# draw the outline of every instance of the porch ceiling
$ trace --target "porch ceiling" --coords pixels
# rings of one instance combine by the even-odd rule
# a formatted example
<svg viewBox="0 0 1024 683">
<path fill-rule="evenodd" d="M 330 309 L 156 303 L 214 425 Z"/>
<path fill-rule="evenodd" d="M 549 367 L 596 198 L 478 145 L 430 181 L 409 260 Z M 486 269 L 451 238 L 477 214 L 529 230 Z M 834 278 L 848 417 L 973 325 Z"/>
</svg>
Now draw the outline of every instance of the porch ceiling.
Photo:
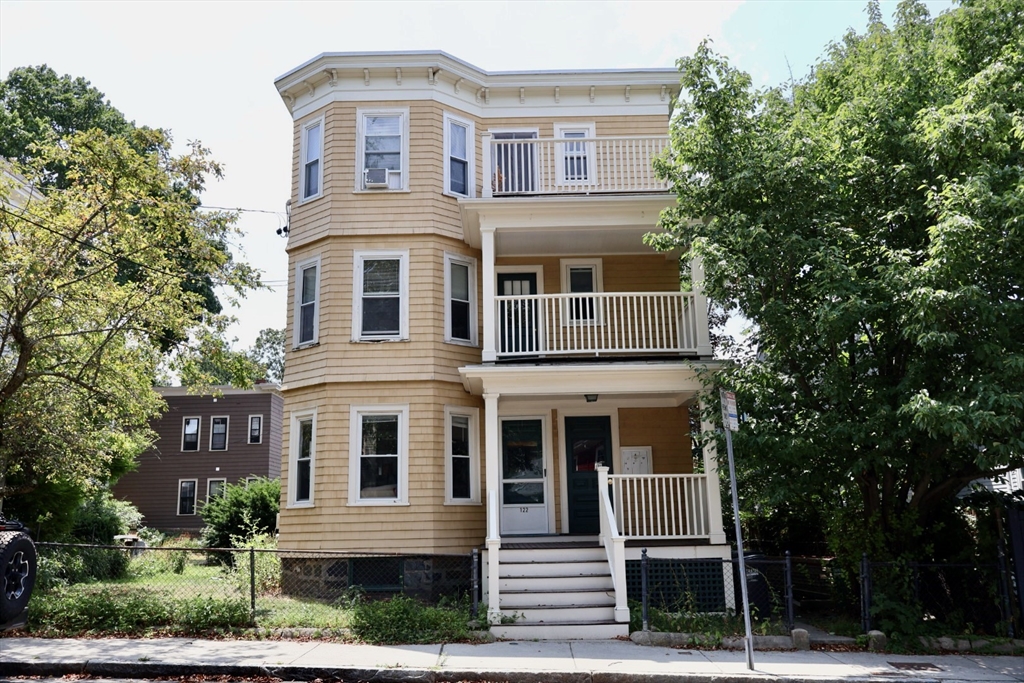
<svg viewBox="0 0 1024 683">
<path fill-rule="evenodd" d="M 492 393 L 507 397 L 577 400 L 584 394 L 624 397 L 637 400 L 672 400 L 678 405 L 688 401 L 703 387 L 698 373 L 706 371 L 716 371 L 724 366 L 721 361 L 659 361 L 637 363 L 550 365 L 483 365 L 465 366 L 459 369 L 466 390 L 477 395 Z"/>
</svg>

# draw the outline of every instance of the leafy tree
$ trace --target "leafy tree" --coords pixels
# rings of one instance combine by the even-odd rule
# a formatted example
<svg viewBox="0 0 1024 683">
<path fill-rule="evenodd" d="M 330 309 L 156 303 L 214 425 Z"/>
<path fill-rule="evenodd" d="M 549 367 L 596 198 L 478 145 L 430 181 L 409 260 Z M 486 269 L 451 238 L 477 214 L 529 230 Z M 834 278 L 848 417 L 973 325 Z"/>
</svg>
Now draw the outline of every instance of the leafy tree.
<svg viewBox="0 0 1024 683">
<path fill-rule="evenodd" d="M 31 180 L 46 175 L 52 163 L 67 169 L 67 188 L 51 188 L 16 207 L 5 199 L 11 187 L 0 188 L 0 435 L 0 497 L 28 493 L 41 484 L 62 484 L 82 492 L 102 484 L 152 442 L 147 423 L 164 406 L 151 386 L 168 332 L 176 339 L 202 339 L 223 322 L 213 316 L 195 317 L 202 296 L 189 288 L 189 280 L 207 277 L 240 295 L 259 281 L 248 265 L 234 262 L 216 246 L 237 232 L 234 214 L 198 210 L 192 198 L 202 191 L 207 177 L 220 177 L 220 168 L 197 143 L 183 156 L 171 156 L 169 140 L 160 131 L 147 131 L 154 152 L 140 153 L 122 139 L 95 129 L 38 148 L 27 166 L 15 169 Z M 174 363 L 194 362 L 196 345 L 179 344 Z M 121 277 L 125 268 L 135 270 L 134 278 Z"/>
<path fill-rule="evenodd" d="M 746 421 L 736 439 L 747 495 L 766 505 L 821 513 L 830 547 L 852 561 L 863 550 L 877 557 L 952 555 L 961 539 L 953 510 L 958 492 L 971 481 L 1024 465 L 1024 62 L 1024 2 L 1020 0 L 969 0 L 933 20 L 919 1 L 901 2 L 892 30 L 882 24 L 876 2 L 869 5 L 870 23 L 865 33 L 849 32 L 793 91 L 752 89 L 750 78 L 705 44 L 679 63 L 684 94 L 671 123 L 671 153 L 658 168 L 673 181 L 679 204 L 662 216 L 670 236 L 650 239 L 661 247 L 679 246 L 705 263 L 708 296 L 750 320 L 755 331 L 746 355 L 717 380 L 735 389 Z"/>
<path fill-rule="evenodd" d="M 257 536 L 273 534 L 276 528 L 280 497 L 280 480 L 260 478 L 243 484 L 225 486 L 222 493 L 202 506 L 200 513 L 204 521 L 203 540 L 206 547 L 217 548 L 239 547 L 241 543 Z"/>
<path fill-rule="evenodd" d="M 265 378 L 269 381 L 279 383 L 283 380 L 285 359 L 285 329 L 266 328 L 261 330 L 253 345 L 247 352 L 249 358 L 260 365 L 265 371 Z"/>
</svg>

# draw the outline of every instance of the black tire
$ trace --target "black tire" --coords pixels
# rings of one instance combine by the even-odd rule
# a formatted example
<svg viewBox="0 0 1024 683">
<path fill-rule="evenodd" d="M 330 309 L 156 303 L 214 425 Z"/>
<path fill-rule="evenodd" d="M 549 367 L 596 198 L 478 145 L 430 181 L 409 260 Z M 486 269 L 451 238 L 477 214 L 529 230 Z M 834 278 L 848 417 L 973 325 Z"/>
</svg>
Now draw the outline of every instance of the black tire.
<svg viewBox="0 0 1024 683">
<path fill-rule="evenodd" d="M 10 532 L 2 531 L 0 535 L 0 625 L 18 616 L 27 607 L 35 582 L 37 570 L 37 556 L 35 547 L 29 536 L 22 532 Z"/>
</svg>

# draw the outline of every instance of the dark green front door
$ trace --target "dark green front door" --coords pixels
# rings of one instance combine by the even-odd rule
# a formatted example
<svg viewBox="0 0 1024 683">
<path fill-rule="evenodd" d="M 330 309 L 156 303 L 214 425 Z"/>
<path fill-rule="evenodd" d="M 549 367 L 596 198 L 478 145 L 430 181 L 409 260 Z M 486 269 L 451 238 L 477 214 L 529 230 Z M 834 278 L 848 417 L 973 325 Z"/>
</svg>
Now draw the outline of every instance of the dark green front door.
<svg viewBox="0 0 1024 683">
<path fill-rule="evenodd" d="M 606 416 L 565 417 L 567 472 L 568 517 L 570 534 L 598 534 L 600 530 L 599 503 L 596 467 L 601 464 L 612 468 L 610 417 Z"/>
</svg>

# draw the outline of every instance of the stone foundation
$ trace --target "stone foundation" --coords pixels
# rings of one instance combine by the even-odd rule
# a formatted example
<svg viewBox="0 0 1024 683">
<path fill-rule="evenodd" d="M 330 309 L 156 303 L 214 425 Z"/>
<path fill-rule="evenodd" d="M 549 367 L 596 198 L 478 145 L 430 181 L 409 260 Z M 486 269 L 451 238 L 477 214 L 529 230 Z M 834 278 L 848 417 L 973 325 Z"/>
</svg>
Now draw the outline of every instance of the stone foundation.
<svg viewBox="0 0 1024 683">
<path fill-rule="evenodd" d="M 365 593 L 373 597 L 384 597 L 399 593 L 429 602 L 435 602 L 444 596 L 456 596 L 469 593 L 472 588 L 472 562 L 470 556 L 299 556 L 284 554 L 282 558 L 282 594 L 293 597 L 314 599 L 331 602 L 341 598 L 350 587 L 358 587 Z"/>
</svg>

